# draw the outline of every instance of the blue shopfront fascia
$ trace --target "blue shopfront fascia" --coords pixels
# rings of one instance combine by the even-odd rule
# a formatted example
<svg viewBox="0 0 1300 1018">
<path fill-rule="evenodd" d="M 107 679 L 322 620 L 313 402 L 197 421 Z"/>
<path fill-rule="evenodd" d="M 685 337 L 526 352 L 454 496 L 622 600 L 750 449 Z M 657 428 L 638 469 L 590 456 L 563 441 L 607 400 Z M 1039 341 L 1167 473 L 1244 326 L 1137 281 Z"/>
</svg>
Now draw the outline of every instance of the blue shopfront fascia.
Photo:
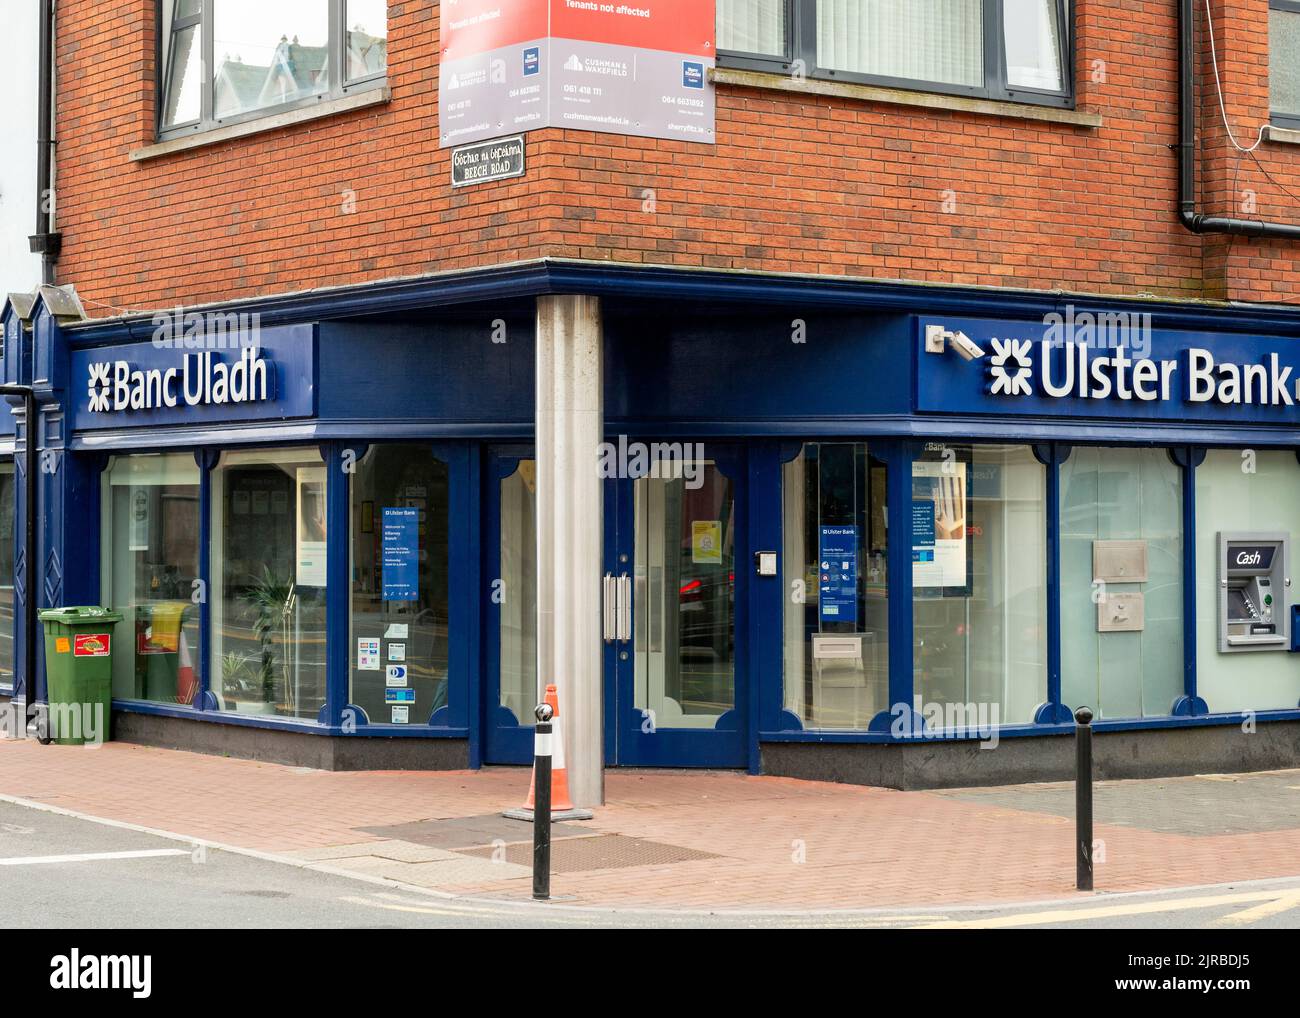
<svg viewBox="0 0 1300 1018">
<path fill-rule="evenodd" d="M 1296 419 L 1218 417 L 1211 425 L 1185 413 L 1135 422 L 1125 413 L 1090 415 L 1060 399 L 1058 409 L 1020 412 L 984 390 L 986 367 L 921 351 L 927 322 L 965 329 L 984 342 L 1054 314 L 1065 316 L 1071 297 L 811 278 L 634 268 L 552 261 L 248 302 L 230 310 L 259 313 L 266 328 L 321 321 L 314 363 L 314 416 L 201 422 L 192 416 L 174 425 L 69 432 L 66 448 L 84 453 L 203 446 L 209 470 L 219 449 L 255 445 L 320 445 L 329 463 L 345 447 L 370 440 L 440 442 L 453 470 L 450 566 L 458 589 L 482 591 L 480 547 L 496 538 L 482 531 L 480 442 L 531 437 L 531 325 L 522 322 L 508 369 L 462 348 L 448 348 L 438 384 L 438 415 L 408 405 L 428 405 L 429 375 L 385 376 L 387 420 L 374 416 L 384 350 L 359 365 L 351 339 L 381 333 L 397 353 L 415 337 L 429 342 L 429 328 L 349 323 L 354 316 L 422 313 L 522 305 L 544 293 L 591 293 L 605 298 L 609 387 L 606 402 L 609 433 L 750 439 L 750 547 L 781 548 L 780 466 L 801 440 L 867 439 L 888 466 L 890 531 L 906 534 L 910 459 L 926 440 L 1030 443 L 1048 467 L 1048 666 L 1038 723 L 1000 728 L 1001 737 L 1072 731 L 1060 701 L 1059 566 L 1055 529 L 1059 463 L 1072 444 L 1139 444 L 1172 447 L 1185 470 L 1185 577 L 1194 577 L 1194 467 L 1206 446 L 1296 446 Z M 1250 361 L 1252 343 L 1279 353 L 1300 334 L 1300 316 L 1290 309 L 1221 307 L 1153 301 L 1103 301 L 1078 296 L 1073 303 L 1092 313 L 1120 310 L 1151 314 L 1160 331 L 1151 348 L 1183 338 L 1220 359 Z M 760 741 L 898 742 L 889 731 L 805 731 L 783 708 L 781 636 L 781 580 L 753 583 L 751 612 L 742 635 L 750 647 L 750 767 L 757 770 Z M 451 704 L 431 726 L 362 726 L 360 734 L 469 737 L 472 764 L 481 760 L 485 650 L 482 598 L 453 598 Z M 257 726 L 342 734 L 347 682 L 347 598 L 335 596 L 327 623 L 331 647 L 328 708 L 319 723 L 252 718 L 157 704 L 122 703 L 123 709 Z M 1239 723 L 1241 715 L 1209 715 L 1196 696 L 1194 587 L 1186 588 L 1186 693 L 1178 716 L 1098 721 L 1099 730 Z M 890 607 L 890 700 L 911 703 L 911 590 L 897 590 Z M 94 322 L 64 331 L 70 360 L 132 339 L 127 322 Z M 725 345 L 728 323 L 742 315 L 763 317 L 785 351 L 756 358 L 753 330 Z M 330 586 L 349 590 L 346 545 L 331 541 Z M 346 486 L 330 484 L 331 528 L 343 527 L 348 519 Z M 646 302 L 692 309 L 666 322 L 643 314 Z M 947 371 L 961 399 L 928 403 Z M 911 577 L 903 540 L 891 575 Z M 804 347 L 790 339 L 794 323 L 811 324 Z M 633 340 L 674 332 L 656 348 Z M 843 316 L 856 316 L 847 334 L 834 335 Z M 1271 711 L 1256 717 L 1295 719 L 1295 711 Z M 35 363 L 51 359 L 38 334 Z M 205 504 L 203 575 L 208 570 Z M 73 376 L 71 392 L 87 382 Z"/>
</svg>

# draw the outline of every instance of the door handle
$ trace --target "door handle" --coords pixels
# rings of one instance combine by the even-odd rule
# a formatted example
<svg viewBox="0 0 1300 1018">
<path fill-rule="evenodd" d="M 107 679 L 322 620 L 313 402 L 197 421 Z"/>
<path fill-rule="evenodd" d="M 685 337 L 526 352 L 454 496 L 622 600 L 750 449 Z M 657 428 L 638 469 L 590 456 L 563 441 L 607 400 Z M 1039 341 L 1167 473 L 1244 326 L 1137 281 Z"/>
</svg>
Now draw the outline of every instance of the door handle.
<svg viewBox="0 0 1300 1018">
<path fill-rule="evenodd" d="M 607 572 L 603 579 L 603 599 L 602 603 L 603 623 L 602 628 L 603 638 L 606 643 L 613 642 L 616 638 L 617 604 L 617 585 L 615 577 Z"/>
<path fill-rule="evenodd" d="M 617 578 L 617 602 L 616 637 L 621 642 L 630 641 L 632 628 L 632 590 L 631 579 L 626 573 Z"/>
</svg>

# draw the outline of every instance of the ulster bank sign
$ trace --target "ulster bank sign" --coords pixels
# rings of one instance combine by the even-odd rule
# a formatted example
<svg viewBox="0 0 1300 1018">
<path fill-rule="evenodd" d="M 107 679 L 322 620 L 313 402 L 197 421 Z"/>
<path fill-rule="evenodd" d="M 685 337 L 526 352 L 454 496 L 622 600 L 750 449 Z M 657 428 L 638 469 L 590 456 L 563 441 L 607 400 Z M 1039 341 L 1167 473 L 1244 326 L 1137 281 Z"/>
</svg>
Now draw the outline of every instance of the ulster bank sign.
<svg viewBox="0 0 1300 1018">
<path fill-rule="evenodd" d="M 964 319 L 920 320 L 917 371 L 917 408 L 922 411 L 971 414 L 1021 414 L 1121 419 L 1186 420 L 1285 425 L 1300 423 L 1300 340 L 1278 337 L 1183 332 L 1152 329 L 1148 315 L 1115 315 L 1104 321 L 1071 312 L 1067 315 L 1051 315 L 1037 323 Z M 963 340 L 936 354 L 924 341 L 926 328 L 938 326 Z"/>
</svg>

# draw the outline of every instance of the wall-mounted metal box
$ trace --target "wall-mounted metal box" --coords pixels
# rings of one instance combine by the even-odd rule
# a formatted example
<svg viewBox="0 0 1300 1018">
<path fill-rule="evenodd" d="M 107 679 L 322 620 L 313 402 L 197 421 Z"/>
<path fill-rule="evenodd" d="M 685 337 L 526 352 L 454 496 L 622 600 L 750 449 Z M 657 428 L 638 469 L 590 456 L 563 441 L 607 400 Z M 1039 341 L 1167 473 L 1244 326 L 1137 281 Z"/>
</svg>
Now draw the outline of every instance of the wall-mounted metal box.
<svg viewBox="0 0 1300 1018">
<path fill-rule="evenodd" d="M 1144 594 L 1136 592 L 1109 592 L 1098 601 L 1097 630 L 1101 633 L 1130 632 L 1139 632 L 1144 630 Z"/>
<path fill-rule="evenodd" d="M 1148 542 L 1144 540 L 1094 540 L 1093 545 L 1093 580 L 1111 583 L 1129 583 L 1146 582 L 1148 578 Z"/>
</svg>

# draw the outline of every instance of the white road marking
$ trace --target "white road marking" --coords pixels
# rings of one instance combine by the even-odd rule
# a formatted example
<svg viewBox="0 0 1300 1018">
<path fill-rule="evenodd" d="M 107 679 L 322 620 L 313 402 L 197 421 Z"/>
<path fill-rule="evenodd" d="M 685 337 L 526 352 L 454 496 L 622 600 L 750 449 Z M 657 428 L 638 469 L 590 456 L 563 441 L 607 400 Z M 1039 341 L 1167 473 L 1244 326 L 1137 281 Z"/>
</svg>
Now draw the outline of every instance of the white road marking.
<svg viewBox="0 0 1300 1018">
<path fill-rule="evenodd" d="M 917 929 L 976 929 L 1009 928 L 1167 912 L 1175 912 L 1255 902 L 1275 903 L 1282 899 L 1291 903 L 1285 907 L 1295 907 L 1300 892 L 1275 890 L 1222 895 L 1109 905 L 1080 909 L 1062 909 L 988 917 L 984 919 L 939 922 L 919 925 Z"/>
<path fill-rule="evenodd" d="M 1300 891 L 1294 891 L 1280 896 L 1273 901 L 1264 903 L 1245 910 L 1228 915 L 1216 920 L 1216 924 L 1228 924 L 1237 925 L 1257 922 L 1300 907 Z"/>
<path fill-rule="evenodd" d="M 146 850 L 23 857 L 0 858 L 0 866 L 44 865 L 163 857 L 174 856 L 189 856 L 190 852 L 178 849 Z"/>
</svg>

